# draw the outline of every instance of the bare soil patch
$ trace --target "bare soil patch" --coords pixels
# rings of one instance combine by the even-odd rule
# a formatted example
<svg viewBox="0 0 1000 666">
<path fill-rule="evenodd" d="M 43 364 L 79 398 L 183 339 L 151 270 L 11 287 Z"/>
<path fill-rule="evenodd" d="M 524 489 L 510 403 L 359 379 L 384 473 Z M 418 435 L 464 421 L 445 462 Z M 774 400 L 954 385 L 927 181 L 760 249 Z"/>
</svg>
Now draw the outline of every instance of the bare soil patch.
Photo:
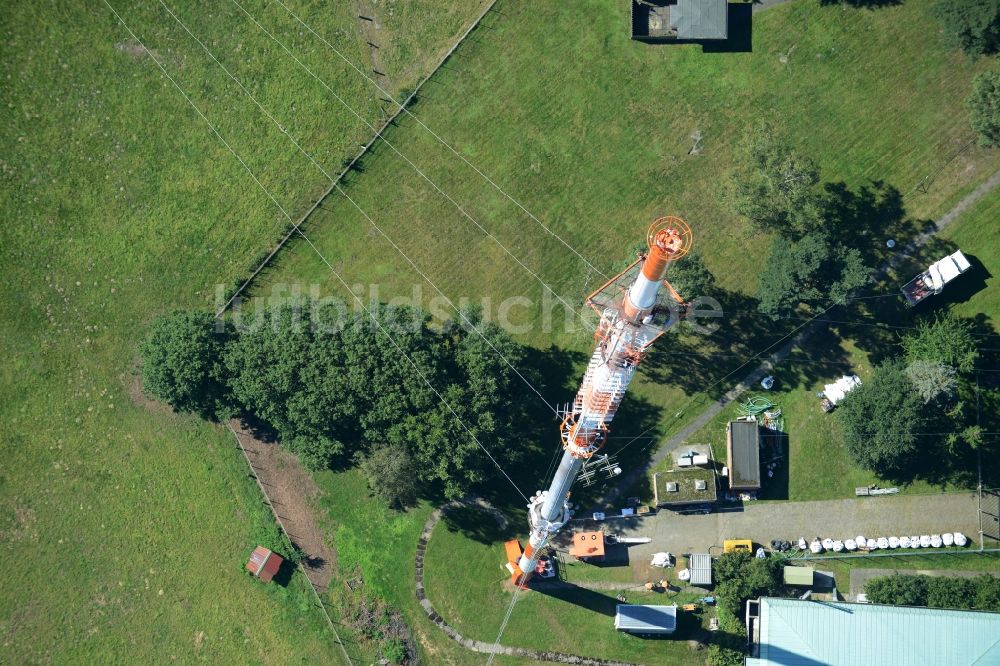
<svg viewBox="0 0 1000 666">
<path fill-rule="evenodd" d="M 313 508 L 322 492 L 295 456 L 284 450 L 275 442 L 263 441 L 250 427 L 235 418 L 229 424 L 235 431 L 251 463 L 290 539 L 305 555 L 303 567 L 312 584 L 319 590 L 326 590 L 336 564 L 336 550 L 327 540 L 317 521 Z"/>
</svg>

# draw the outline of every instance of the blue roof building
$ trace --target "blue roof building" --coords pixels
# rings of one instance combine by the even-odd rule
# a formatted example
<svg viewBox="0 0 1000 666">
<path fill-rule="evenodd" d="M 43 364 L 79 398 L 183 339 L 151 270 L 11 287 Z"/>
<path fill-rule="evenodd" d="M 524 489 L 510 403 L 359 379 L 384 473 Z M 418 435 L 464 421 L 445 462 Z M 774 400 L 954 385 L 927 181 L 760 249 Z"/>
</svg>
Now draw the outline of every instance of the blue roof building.
<svg viewBox="0 0 1000 666">
<path fill-rule="evenodd" d="M 648 635 L 659 634 L 671 634 L 675 631 L 677 624 L 677 606 L 618 604 L 615 620 L 615 630 L 638 634 Z"/>
<path fill-rule="evenodd" d="M 776 598 L 765 597 L 748 603 L 747 618 L 749 650 L 746 666 L 843 666 L 892 664 L 896 666 L 948 665 L 953 666 L 1000 666 L 1000 613 Z"/>
</svg>

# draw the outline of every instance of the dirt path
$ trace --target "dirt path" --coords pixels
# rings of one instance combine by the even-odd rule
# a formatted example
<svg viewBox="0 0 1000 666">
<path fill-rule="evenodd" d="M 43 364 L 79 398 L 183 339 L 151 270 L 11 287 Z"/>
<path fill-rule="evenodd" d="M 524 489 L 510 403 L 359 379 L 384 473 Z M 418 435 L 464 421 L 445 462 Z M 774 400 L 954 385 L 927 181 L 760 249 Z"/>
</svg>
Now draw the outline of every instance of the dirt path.
<svg viewBox="0 0 1000 666">
<path fill-rule="evenodd" d="M 313 507 L 321 492 L 309 474 L 295 456 L 282 449 L 275 443 L 262 441 L 241 421 L 234 419 L 229 424 L 234 431 L 277 514 L 290 539 L 306 556 L 302 567 L 311 582 L 321 592 L 327 589 L 336 562 L 336 551 L 327 541 L 316 520 Z"/>
<path fill-rule="evenodd" d="M 808 338 L 826 326 L 826 322 L 816 321 L 803 324 L 786 344 L 768 356 L 745 378 L 716 400 L 679 432 L 661 445 L 645 464 L 637 466 L 624 476 L 616 486 L 597 502 L 597 506 L 609 506 L 620 496 L 622 491 L 633 486 L 638 480 L 666 458 L 675 449 L 683 444 L 741 394 L 750 390 L 777 365 Z M 997 171 L 940 218 L 927 230 L 913 239 L 874 273 L 873 280 L 881 279 L 934 236 L 953 222 L 963 213 L 1000 184 L 1000 171 Z"/>
</svg>

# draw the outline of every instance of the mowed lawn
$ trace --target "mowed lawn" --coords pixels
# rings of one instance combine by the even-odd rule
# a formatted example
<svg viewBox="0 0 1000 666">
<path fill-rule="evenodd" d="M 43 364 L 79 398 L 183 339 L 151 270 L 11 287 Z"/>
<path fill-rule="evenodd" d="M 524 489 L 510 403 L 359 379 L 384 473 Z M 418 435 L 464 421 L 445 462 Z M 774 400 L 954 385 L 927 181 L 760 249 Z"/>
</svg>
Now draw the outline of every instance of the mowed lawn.
<svg viewBox="0 0 1000 666">
<path fill-rule="evenodd" d="M 942 213 L 995 169 L 997 154 L 974 147 L 962 103 L 974 73 L 991 65 L 942 48 L 926 1 L 872 11 L 825 7 L 802 0 L 756 15 L 753 53 L 703 53 L 699 46 L 650 46 L 627 40 L 627 5 L 595 2 L 536 6 L 503 3 L 425 89 L 412 111 L 542 222 L 531 219 L 410 118 L 404 118 L 348 180 L 347 192 L 435 285 L 454 301 L 483 302 L 492 316 L 522 326 L 518 339 L 545 350 L 552 345 L 572 370 L 543 376 L 540 388 L 552 402 L 569 400 L 593 339 L 588 329 L 540 284 L 544 282 L 578 313 L 584 297 L 627 259 L 654 217 L 667 213 L 682 214 L 694 228 L 695 242 L 724 293 L 722 331 L 696 344 L 662 351 L 635 383 L 615 435 L 637 434 L 652 426 L 665 435 L 726 387 L 725 376 L 792 329 L 794 322 L 762 323 L 747 296 L 755 291 L 759 267 L 770 243 L 728 212 L 723 194 L 738 142 L 749 123 L 766 118 L 821 165 L 824 179 L 855 187 L 878 179 L 899 190 L 910 215 L 921 220 Z M 334 194 L 306 226 L 320 252 L 360 294 L 417 299 L 426 306 L 437 293 L 350 203 Z M 343 296 L 338 281 L 309 245 L 295 241 L 253 287 L 257 297 L 287 294 L 292 286 Z M 464 214 L 406 162 L 407 158 L 461 207 Z M 578 251 L 593 268 L 546 231 L 546 227 Z M 701 132 L 700 154 L 690 155 L 695 132 Z"/>
<path fill-rule="evenodd" d="M 275 239 L 282 222 L 270 202 L 101 1 L 96 3 L 21 3 L 8 7 L 0 21 L 2 88 L 0 255 L 4 265 L 0 346 L 5 360 L 0 371 L 0 548 L 5 560 L 5 582 L 0 588 L 0 663 L 216 662 L 221 663 L 330 663 L 339 659 L 327 627 L 303 578 L 294 576 L 288 588 L 259 585 L 242 572 L 247 555 L 273 521 L 227 431 L 141 402 L 136 383 L 137 344 L 155 315 L 177 307 L 213 307 L 216 286 L 244 276 L 255 257 Z M 225 74 L 158 4 L 115 1 L 112 5 L 289 211 L 303 210 L 325 184 L 288 147 L 285 135 L 268 127 Z M 334 169 L 369 135 L 230 3 L 184 2 L 169 6 L 263 102 L 280 110 L 290 132 L 299 132 L 317 158 Z M 354 73 L 333 61 L 325 47 L 304 37 L 275 4 L 249 1 L 242 5 L 354 101 L 366 118 L 382 116 Z M 345 53 L 364 65 L 370 55 L 352 7 L 293 2 L 289 5 L 336 40 Z M 448 5 L 445 12 L 424 12 L 418 39 L 404 46 L 415 60 L 430 61 L 477 10 L 458 3 L 421 2 L 425 9 Z M 416 69 L 399 79 L 410 86 L 420 74 Z"/>
<path fill-rule="evenodd" d="M 803 151 L 819 160 L 825 181 L 845 181 L 852 189 L 878 179 L 900 190 L 909 216 L 926 220 L 940 215 L 998 168 L 997 154 L 974 147 L 962 104 L 974 73 L 993 65 L 943 49 L 924 1 L 868 12 L 799 0 L 755 16 L 753 53 L 704 53 L 696 46 L 648 46 L 627 41 L 627 6 L 594 2 L 529 6 L 504 2 L 423 91 L 412 111 L 541 220 L 541 225 L 505 198 L 410 118 L 403 118 L 347 182 L 347 192 L 426 275 L 454 301 L 482 302 L 495 319 L 505 299 L 528 297 L 506 310 L 520 340 L 539 349 L 546 368 L 538 383 L 550 401 L 570 400 L 593 338 L 565 314 L 540 284 L 542 280 L 574 308 L 630 255 L 652 218 L 669 212 L 683 215 L 694 228 L 697 246 L 725 294 L 722 331 L 696 345 L 685 344 L 656 352 L 619 414 L 608 450 L 613 452 L 636 434 L 666 436 L 749 370 L 747 353 L 768 348 L 802 321 L 759 322 L 749 298 L 769 242 L 727 211 L 723 186 L 744 128 L 755 119 L 769 118 Z M 453 645 L 427 622 L 412 595 L 411 563 L 417 533 L 430 507 L 370 520 L 352 490 L 361 487 L 355 472 L 319 475 L 347 574 L 355 567 L 402 607 L 419 632 L 428 631 L 442 660 L 454 660 Z M 305 228 L 324 257 L 362 298 L 412 298 L 427 306 L 436 292 L 350 203 L 333 195 Z M 428 554 L 428 594 L 448 621 L 475 639 L 492 640 L 510 596 L 502 591 L 499 536 L 482 543 L 438 526 Z M 868 369 L 865 355 L 840 339 L 796 353 L 801 362 L 783 378 L 795 392 L 780 397 L 792 429 L 809 422 L 813 477 L 800 476 L 786 497 L 837 497 L 870 479 L 825 443 L 832 419 L 818 412 L 815 385 L 850 368 Z M 517 606 L 503 643 L 569 651 L 573 626 L 608 626 L 607 599 L 557 600 L 532 593 Z M 329 268 L 308 244 L 292 242 L 251 290 L 256 298 L 285 297 L 294 289 L 345 297 Z M 588 638 L 587 654 L 655 662 L 642 647 L 604 629 Z M 540 421 L 536 441 L 517 440 L 522 445 L 555 448 L 555 426 Z M 622 455 L 644 457 L 658 440 L 639 440 Z M 407 158 L 462 207 L 464 214 L 411 167 Z M 593 268 L 548 233 L 542 223 L 587 258 Z M 702 134 L 701 154 L 689 155 L 696 130 Z M 685 659 L 684 645 L 669 645 L 673 659 Z M 545 626 L 549 640 L 538 640 L 537 626 Z M 439 300 L 436 313 L 450 312 Z"/>
</svg>

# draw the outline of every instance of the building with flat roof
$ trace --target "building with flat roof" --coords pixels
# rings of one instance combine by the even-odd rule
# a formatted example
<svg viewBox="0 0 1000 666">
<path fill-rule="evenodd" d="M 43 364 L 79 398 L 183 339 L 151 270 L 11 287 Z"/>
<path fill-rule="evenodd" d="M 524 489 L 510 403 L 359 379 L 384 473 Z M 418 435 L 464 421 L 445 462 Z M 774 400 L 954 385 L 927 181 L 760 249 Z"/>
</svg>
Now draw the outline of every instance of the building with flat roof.
<svg viewBox="0 0 1000 666">
<path fill-rule="evenodd" d="M 951 666 L 983 666 L 1000 664 L 1000 613 L 762 597 L 748 603 L 746 619 L 750 650 L 745 666 L 855 666 L 859 664 L 892 664 L 898 666 L 916 666 L 926 664 L 947 664 Z"/>
<path fill-rule="evenodd" d="M 692 505 L 708 505 L 717 501 L 717 478 L 710 445 L 706 444 L 686 444 L 671 454 L 672 469 L 654 473 L 653 478 L 654 500 L 658 507 L 682 507 Z"/>
<path fill-rule="evenodd" d="M 727 0 L 632 0 L 631 9 L 632 39 L 653 42 L 665 42 L 683 40 L 699 41 L 704 40 L 725 40 L 728 35 L 728 7 Z"/>
<path fill-rule="evenodd" d="M 594 532 L 580 532 L 574 533 L 569 551 L 570 554 L 578 559 L 597 561 L 603 560 L 605 556 L 605 540 L 603 531 L 596 531 Z"/>
<path fill-rule="evenodd" d="M 616 608 L 615 625 L 616 630 L 630 633 L 647 635 L 654 634 L 671 634 L 676 630 L 677 622 L 677 606 L 642 605 L 618 604 Z"/>
<path fill-rule="evenodd" d="M 729 486 L 732 491 L 746 491 L 759 490 L 761 486 L 760 447 L 760 428 L 758 423 L 754 421 L 731 421 L 727 426 L 726 434 L 727 456 L 727 464 L 729 471 Z"/>
<path fill-rule="evenodd" d="M 794 586 L 803 586 L 812 587 L 814 578 L 814 571 L 813 567 L 786 565 L 783 569 L 783 581 L 785 585 Z"/>
</svg>

